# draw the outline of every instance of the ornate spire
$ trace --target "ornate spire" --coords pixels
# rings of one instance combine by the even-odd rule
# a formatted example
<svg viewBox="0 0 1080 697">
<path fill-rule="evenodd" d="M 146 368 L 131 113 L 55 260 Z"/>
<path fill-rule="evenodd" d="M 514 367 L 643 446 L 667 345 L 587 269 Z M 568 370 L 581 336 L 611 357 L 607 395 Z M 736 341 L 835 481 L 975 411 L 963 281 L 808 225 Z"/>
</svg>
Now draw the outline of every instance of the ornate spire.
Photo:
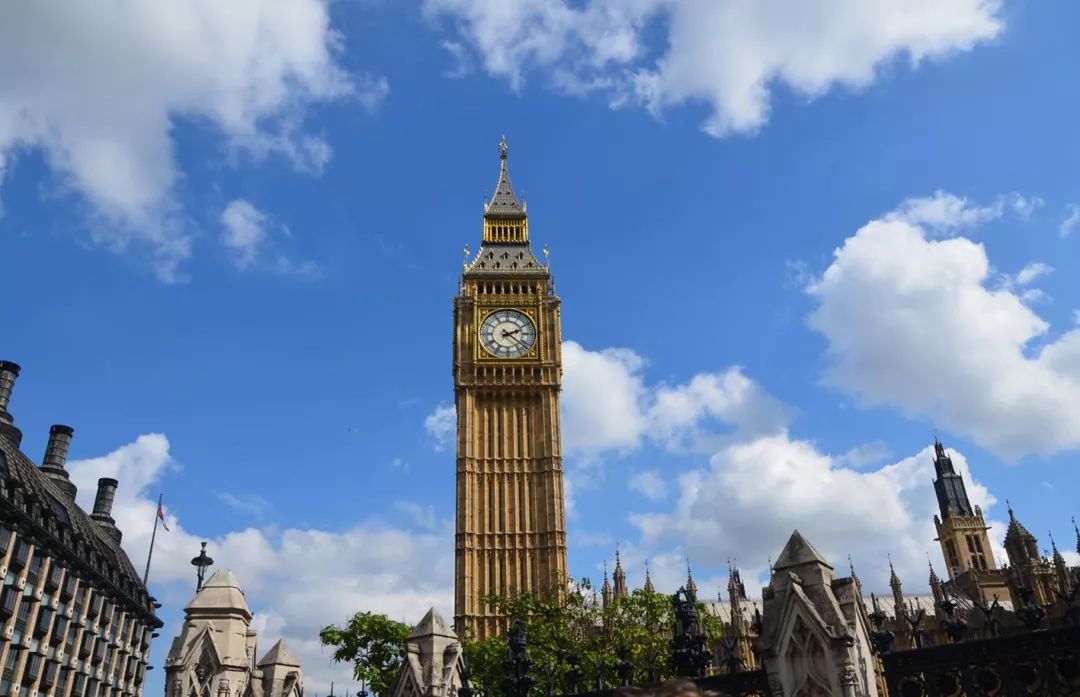
<svg viewBox="0 0 1080 697">
<path fill-rule="evenodd" d="M 645 565 L 645 573 L 644 590 L 649 593 L 654 593 L 655 589 L 651 578 L 648 564 L 648 560 L 646 558 Z"/>
<path fill-rule="evenodd" d="M 966 487 L 960 474 L 956 472 L 951 458 L 935 434 L 935 452 L 934 465 L 936 477 L 933 482 L 939 505 L 941 518 L 946 519 L 952 516 L 974 517 L 975 512 L 971 505 L 966 491 Z"/>
<path fill-rule="evenodd" d="M 693 579 L 690 564 L 687 558 L 687 569 L 688 575 L 687 579 L 686 588 L 687 592 L 696 600 L 697 592 L 697 588 L 696 584 Z"/>
<path fill-rule="evenodd" d="M 1072 522 L 1074 526 L 1074 530 L 1076 538 L 1076 550 L 1077 554 L 1080 554 L 1080 527 L 1078 527 L 1075 517 L 1073 517 Z"/>
<path fill-rule="evenodd" d="M 505 136 L 502 136 L 499 146 L 500 156 L 500 174 L 494 194 L 485 206 L 485 217 L 510 218 L 524 218 L 527 210 L 519 201 L 512 187 L 508 171 L 507 160 L 509 148 Z"/>
<path fill-rule="evenodd" d="M 929 585 L 936 605 L 940 604 L 945 598 L 943 591 L 943 585 L 940 579 L 937 575 L 928 554 L 927 556 L 929 571 Z"/>
<path fill-rule="evenodd" d="M 895 571 L 890 555 L 889 560 L 890 576 L 889 583 L 893 596 L 895 617 L 900 618 L 905 611 L 905 607 L 904 596 L 902 590 L 902 584 Z"/>
<path fill-rule="evenodd" d="M 629 595 L 626 583 L 626 574 L 621 564 L 621 560 L 618 548 L 616 551 L 616 561 L 614 573 L 614 597 L 619 598 L 625 598 Z"/>
<path fill-rule="evenodd" d="M 893 564 L 891 560 L 891 554 L 888 558 L 890 573 L 889 584 L 891 588 L 895 590 L 901 587 L 902 583 L 897 575 Z"/>
<path fill-rule="evenodd" d="M 1010 501 L 1006 499 L 1010 521 L 1005 534 L 1004 544 L 1011 565 L 1016 565 L 1028 559 L 1038 560 L 1040 556 L 1037 540 L 1017 519 Z"/>
<path fill-rule="evenodd" d="M 610 604 L 612 599 L 612 588 L 608 577 L 607 564 L 606 559 L 603 564 L 603 572 L 602 595 L 603 607 L 607 608 Z"/>
</svg>

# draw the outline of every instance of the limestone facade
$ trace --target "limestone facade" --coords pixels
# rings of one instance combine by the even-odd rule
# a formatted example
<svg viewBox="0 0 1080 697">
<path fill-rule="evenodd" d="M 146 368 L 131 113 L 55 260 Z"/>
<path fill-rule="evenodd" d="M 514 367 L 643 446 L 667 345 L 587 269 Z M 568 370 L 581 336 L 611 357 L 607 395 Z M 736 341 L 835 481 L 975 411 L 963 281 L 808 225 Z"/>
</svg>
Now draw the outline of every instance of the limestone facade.
<svg viewBox="0 0 1080 697">
<path fill-rule="evenodd" d="M 560 304 L 547 263 L 539 262 L 530 245 L 527 212 L 510 185 L 504 140 L 498 184 L 483 216 L 483 242 L 476 255 L 466 260 L 459 293 L 454 302 L 454 350 L 453 367 L 457 421 L 456 452 L 455 625 L 458 635 L 482 638 L 507 631 L 509 621 L 483 600 L 488 596 L 529 592 L 539 596 L 559 591 L 566 576 L 566 535 L 559 408 L 562 371 L 561 354 Z"/>
<path fill-rule="evenodd" d="M 853 578 L 838 578 L 830 565 L 799 532 L 795 530 L 775 564 L 773 577 L 763 593 L 763 620 L 758 645 L 774 694 L 795 695 L 802 697 L 879 697 L 868 619 Z"/>
<path fill-rule="evenodd" d="M 431 608 L 421 621 L 416 625 L 406 641 L 406 656 L 402 666 L 390 687 L 387 697 L 454 697 L 461 684 L 462 649 L 458 637 L 435 608 Z"/>
<path fill-rule="evenodd" d="M 251 627 L 252 613 L 246 601 L 243 590 L 231 570 L 218 570 L 185 608 L 185 621 L 179 635 L 174 639 L 165 662 L 166 680 L 166 697 L 303 697 L 303 673 L 299 662 L 293 652 L 280 640 L 261 658 L 257 660 L 257 632 Z"/>
</svg>

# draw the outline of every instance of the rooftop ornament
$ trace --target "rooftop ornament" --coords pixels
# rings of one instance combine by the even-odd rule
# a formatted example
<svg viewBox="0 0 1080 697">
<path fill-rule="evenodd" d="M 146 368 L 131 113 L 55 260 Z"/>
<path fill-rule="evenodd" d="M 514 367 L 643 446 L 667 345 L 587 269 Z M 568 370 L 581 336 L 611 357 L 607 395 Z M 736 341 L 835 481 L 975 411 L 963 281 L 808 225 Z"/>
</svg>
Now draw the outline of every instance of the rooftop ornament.
<svg viewBox="0 0 1080 697">
<path fill-rule="evenodd" d="M 205 577 L 206 569 L 215 563 L 213 559 L 207 555 L 206 550 L 207 542 L 201 542 L 201 549 L 199 555 L 191 560 L 191 564 L 197 568 L 197 592 L 201 591 Z"/>
</svg>

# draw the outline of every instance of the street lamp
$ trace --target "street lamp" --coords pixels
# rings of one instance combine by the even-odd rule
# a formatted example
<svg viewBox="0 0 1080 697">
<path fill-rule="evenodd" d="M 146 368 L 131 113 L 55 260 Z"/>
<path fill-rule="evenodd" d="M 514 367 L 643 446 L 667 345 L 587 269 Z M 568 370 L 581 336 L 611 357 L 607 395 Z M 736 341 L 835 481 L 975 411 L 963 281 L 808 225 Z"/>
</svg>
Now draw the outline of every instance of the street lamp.
<svg viewBox="0 0 1080 697">
<path fill-rule="evenodd" d="M 207 542 L 201 542 L 201 550 L 198 556 L 191 560 L 191 564 L 197 568 L 197 593 L 200 591 L 203 585 L 206 569 L 214 563 L 214 560 L 206 554 L 206 550 Z"/>
</svg>

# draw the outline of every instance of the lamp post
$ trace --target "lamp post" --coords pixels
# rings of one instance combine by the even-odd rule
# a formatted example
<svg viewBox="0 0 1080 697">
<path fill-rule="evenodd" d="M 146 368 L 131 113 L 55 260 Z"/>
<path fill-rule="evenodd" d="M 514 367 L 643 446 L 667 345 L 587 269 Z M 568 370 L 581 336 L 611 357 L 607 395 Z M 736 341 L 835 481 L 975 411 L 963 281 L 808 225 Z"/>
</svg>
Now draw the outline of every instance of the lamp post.
<svg viewBox="0 0 1080 697">
<path fill-rule="evenodd" d="M 202 590 L 206 569 L 214 563 L 214 560 L 206 554 L 206 550 L 207 542 L 201 542 L 201 549 L 199 555 L 191 560 L 191 564 L 197 568 L 197 593 Z"/>
</svg>

